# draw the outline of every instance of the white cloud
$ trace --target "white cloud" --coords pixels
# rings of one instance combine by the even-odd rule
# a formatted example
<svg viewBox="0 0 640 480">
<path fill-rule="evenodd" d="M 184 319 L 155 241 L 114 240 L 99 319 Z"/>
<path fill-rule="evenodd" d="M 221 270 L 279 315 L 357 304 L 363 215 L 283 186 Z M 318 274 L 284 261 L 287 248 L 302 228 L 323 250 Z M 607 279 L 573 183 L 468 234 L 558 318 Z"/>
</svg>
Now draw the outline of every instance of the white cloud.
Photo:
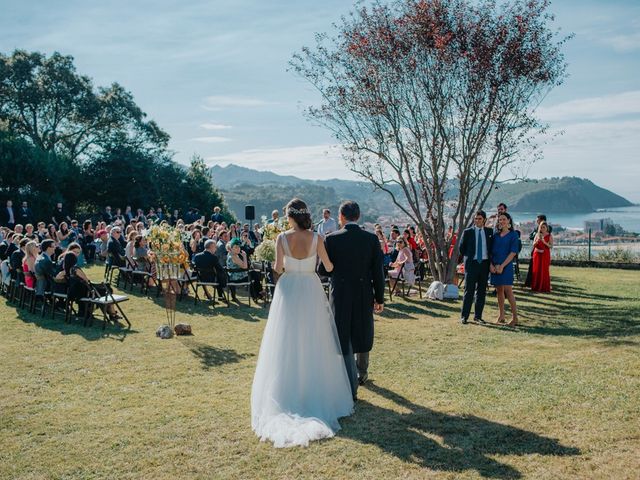
<svg viewBox="0 0 640 480">
<path fill-rule="evenodd" d="M 204 143 L 222 143 L 231 141 L 231 139 L 227 137 L 215 136 L 207 136 L 205 137 L 200 137 L 192 138 L 191 141 L 199 142 Z"/>
<path fill-rule="evenodd" d="M 545 121 L 550 122 L 579 121 L 610 118 L 622 115 L 631 114 L 640 114 L 640 90 L 637 90 L 620 93 L 588 98 L 584 98 L 561 103 L 547 107 L 540 107 L 537 112 L 540 117 Z"/>
<path fill-rule="evenodd" d="M 232 127 L 228 125 L 220 124 L 209 123 L 205 123 L 200 125 L 200 128 L 207 130 L 213 131 L 214 130 L 222 130 L 231 129 Z"/>
<path fill-rule="evenodd" d="M 349 179 L 357 179 L 358 177 L 347 169 L 341 154 L 341 147 L 333 145 L 314 145 L 308 146 L 255 149 L 251 149 L 219 156 L 208 157 L 207 161 L 211 164 L 219 164 L 225 166 L 231 163 L 253 169 L 270 171 L 283 175 L 292 175 L 308 179 L 328 179 L 332 178 Z"/>
<path fill-rule="evenodd" d="M 226 108 L 252 108 L 273 105 L 273 103 L 261 99 L 242 96 L 226 95 L 215 95 L 213 96 L 209 96 L 205 98 L 203 107 L 207 110 L 216 111 Z"/>
<path fill-rule="evenodd" d="M 604 39 L 603 41 L 608 45 L 618 52 L 626 53 L 635 51 L 640 49 L 640 32 L 635 32 L 630 34 L 617 35 L 610 37 Z"/>
</svg>

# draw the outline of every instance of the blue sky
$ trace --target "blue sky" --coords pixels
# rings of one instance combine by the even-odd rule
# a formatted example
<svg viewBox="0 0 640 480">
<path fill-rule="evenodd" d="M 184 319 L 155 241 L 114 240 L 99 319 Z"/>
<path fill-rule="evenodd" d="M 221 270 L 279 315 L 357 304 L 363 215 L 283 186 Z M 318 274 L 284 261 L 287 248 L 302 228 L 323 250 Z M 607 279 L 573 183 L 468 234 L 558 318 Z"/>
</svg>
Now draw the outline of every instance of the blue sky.
<svg viewBox="0 0 640 480">
<path fill-rule="evenodd" d="M 301 115 L 301 107 L 318 101 L 311 87 L 285 69 L 292 54 L 304 45 L 312 45 L 314 33 L 329 30 L 332 22 L 352 7 L 350 1 L 219 0 L 178 2 L 172 0 L 29 2 L 0 0 L 0 51 L 7 54 L 18 48 L 49 53 L 56 51 L 74 56 L 78 71 L 91 77 L 98 86 L 117 81 L 133 93 L 138 104 L 172 136 L 171 146 L 178 161 L 186 163 L 193 153 L 201 154 L 211 164 L 235 164 L 309 178 L 352 178 L 327 131 L 309 124 Z M 640 34 L 640 0 L 556 0 L 550 9 L 556 14 L 556 26 L 576 35 L 565 48 L 571 78 L 547 97 L 539 112 L 541 117 L 566 133 L 544 149 L 545 158 L 530 169 L 530 177 L 573 175 L 585 177 L 640 203 Z"/>
</svg>

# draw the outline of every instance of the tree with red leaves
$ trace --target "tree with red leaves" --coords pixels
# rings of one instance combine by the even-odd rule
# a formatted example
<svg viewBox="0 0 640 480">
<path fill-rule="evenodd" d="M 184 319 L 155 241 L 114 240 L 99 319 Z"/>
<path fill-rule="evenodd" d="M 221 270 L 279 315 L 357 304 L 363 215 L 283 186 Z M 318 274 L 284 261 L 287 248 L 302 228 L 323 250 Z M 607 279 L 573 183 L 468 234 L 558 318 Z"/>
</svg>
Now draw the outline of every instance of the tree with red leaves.
<svg viewBox="0 0 640 480">
<path fill-rule="evenodd" d="M 450 282 L 454 275 L 458 256 L 449 257 L 450 238 L 446 228 L 451 224 L 459 239 L 462 230 L 472 223 L 474 212 L 483 206 L 491 190 L 507 176 L 518 179 L 540 155 L 538 136 L 548 128 L 535 117 L 535 109 L 553 87 L 562 83 L 566 75 L 566 64 L 560 48 L 570 36 L 563 37 L 550 26 L 553 20 L 547 0 L 516 0 L 500 7 L 492 0 L 399 0 L 391 4 L 377 3 L 371 7 L 359 7 L 337 25 L 336 35 L 318 34 L 315 48 L 303 48 L 291 61 L 292 69 L 312 84 L 321 94 L 322 104 L 306 110 L 310 119 L 329 129 L 345 149 L 345 158 L 350 169 L 390 195 L 391 200 L 419 227 L 428 249 L 430 270 L 436 280 Z"/>
</svg>

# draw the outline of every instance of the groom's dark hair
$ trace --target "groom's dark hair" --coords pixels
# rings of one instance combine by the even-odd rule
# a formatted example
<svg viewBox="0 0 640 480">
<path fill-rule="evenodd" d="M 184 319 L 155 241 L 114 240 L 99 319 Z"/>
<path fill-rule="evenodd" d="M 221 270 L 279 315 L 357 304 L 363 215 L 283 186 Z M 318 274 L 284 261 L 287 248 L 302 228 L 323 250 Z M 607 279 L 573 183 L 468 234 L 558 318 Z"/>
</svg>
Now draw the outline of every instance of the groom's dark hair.
<svg viewBox="0 0 640 480">
<path fill-rule="evenodd" d="M 354 201 L 346 201 L 341 204 L 339 211 L 344 217 L 347 221 L 352 222 L 357 221 L 360 217 L 360 208 L 358 204 Z"/>
</svg>

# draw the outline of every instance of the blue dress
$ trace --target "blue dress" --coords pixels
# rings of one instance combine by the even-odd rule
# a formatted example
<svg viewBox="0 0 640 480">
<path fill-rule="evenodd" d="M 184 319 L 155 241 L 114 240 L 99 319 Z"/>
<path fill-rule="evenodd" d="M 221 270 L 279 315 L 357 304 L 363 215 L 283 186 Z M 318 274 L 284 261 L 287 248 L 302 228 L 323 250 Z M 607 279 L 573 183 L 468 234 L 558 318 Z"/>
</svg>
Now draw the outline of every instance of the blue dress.
<svg viewBox="0 0 640 480">
<path fill-rule="evenodd" d="M 519 241 L 519 237 L 515 231 L 509 231 L 506 235 L 502 236 L 498 233 L 493 236 L 491 255 L 491 264 L 498 265 L 505 261 L 510 253 L 518 253 Z M 513 266 L 513 262 L 510 262 L 503 270 L 502 274 L 491 274 L 491 284 L 495 286 L 513 285 L 513 279 L 514 275 Z"/>
</svg>

